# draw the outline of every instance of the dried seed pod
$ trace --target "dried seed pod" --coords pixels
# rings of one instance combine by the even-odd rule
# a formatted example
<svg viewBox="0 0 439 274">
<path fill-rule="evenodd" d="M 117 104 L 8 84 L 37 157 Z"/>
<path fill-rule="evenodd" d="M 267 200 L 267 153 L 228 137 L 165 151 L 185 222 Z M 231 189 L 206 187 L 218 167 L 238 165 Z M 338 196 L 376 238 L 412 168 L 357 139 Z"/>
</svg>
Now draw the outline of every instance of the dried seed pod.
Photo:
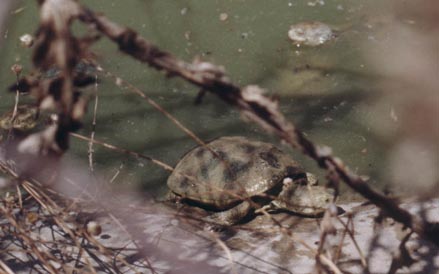
<svg viewBox="0 0 439 274">
<path fill-rule="evenodd" d="M 86 228 L 87 232 L 91 235 L 96 236 L 100 235 L 102 231 L 100 224 L 95 221 L 89 221 L 86 226 Z"/>
<path fill-rule="evenodd" d="M 29 223 L 34 224 L 39 220 L 39 215 L 35 212 L 30 212 L 26 214 L 26 219 Z"/>
<path fill-rule="evenodd" d="M 18 64 L 15 64 L 11 66 L 11 71 L 17 75 L 18 75 L 22 72 L 23 68 L 22 66 Z"/>
<path fill-rule="evenodd" d="M 32 46 L 34 42 L 34 37 L 32 35 L 28 34 L 21 35 L 19 39 L 22 46 L 28 48 L 32 47 Z"/>
</svg>

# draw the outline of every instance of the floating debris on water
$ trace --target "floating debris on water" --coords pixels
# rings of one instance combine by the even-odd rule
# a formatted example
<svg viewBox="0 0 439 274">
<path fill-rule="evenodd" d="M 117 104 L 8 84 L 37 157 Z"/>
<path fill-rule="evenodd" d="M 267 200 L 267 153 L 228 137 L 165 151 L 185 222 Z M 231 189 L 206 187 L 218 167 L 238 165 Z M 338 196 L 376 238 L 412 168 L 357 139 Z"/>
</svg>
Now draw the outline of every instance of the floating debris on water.
<svg viewBox="0 0 439 274">
<path fill-rule="evenodd" d="M 312 21 L 310 22 L 302 22 L 291 26 L 288 32 L 288 36 L 291 40 L 299 45 L 303 44 L 310 46 L 317 46 L 325 43 L 335 37 L 335 36 L 331 28 L 327 25 L 323 23 L 316 21 Z"/>
<path fill-rule="evenodd" d="M 330 122 L 334 120 L 330 117 L 328 116 L 324 118 L 323 121 L 326 122 Z"/>
<path fill-rule="evenodd" d="M 228 14 L 226 13 L 221 13 L 219 17 L 221 21 L 226 21 L 228 18 Z"/>
<path fill-rule="evenodd" d="M 17 75 L 18 75 L 22 72 L 23 68 L 21 65 L 17 64 L 13 64 L 11 67 L 11 71 Z"/>
<path fill-rule="evenodd" d="M 314 1 L 310 1 L 306 4 L 309 6 L 313 7 L 317 5 L 321 5 L 321 6 L 325 5 L 325 2 L 322 0 L 316 0 Z"/>
<path fill-rule="evenodd" d="M 390 115 L 391 119 L 395 122 L 398 122 L 398 117 L 394 108 L 392 106 L 390 110 Z"/>
<path fill-rule="evenodd" d="M 191 38 L 191 31 L 186 31 L 184 34 L 184 36 L 186 40 L 190 40 Z"/>
<path fill-rule="evenodd" d="M 32 35 L 28 34 L 25 34 L 23 35 L 19 38 L 20 42 L 23 47 L 29 48 L 33 45 L 34 41 L 34 39 Z"/>
<path fill-rule="evenodd" d="M 27 8 L 25 7 L 21 7 L 19 8 L 18 8 L 10 13 L 14 15 L 17 14 L 18 14 L 22 12 Z"/>
</svg>

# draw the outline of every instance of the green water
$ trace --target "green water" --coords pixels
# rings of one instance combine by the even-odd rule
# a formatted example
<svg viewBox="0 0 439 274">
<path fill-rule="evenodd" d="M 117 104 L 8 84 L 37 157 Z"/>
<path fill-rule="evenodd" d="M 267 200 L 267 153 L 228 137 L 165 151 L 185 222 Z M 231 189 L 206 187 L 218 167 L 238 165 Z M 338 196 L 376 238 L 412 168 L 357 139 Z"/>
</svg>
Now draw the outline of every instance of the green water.
<svg viewBox="0 0 439 274">
<path fill-rule="evenodd" d="M 355 171 L 370 176 L 372 184 L 381 184 L 383 169 L 383 149 L 387 141 L 376 134 L 369 125 L 384 114 L 388 117 L 386 107 L 382 113 L 370 109 L 378 90 L 375 84 L 377 76 L 368 66 L 362 52 L 362 44 L 368 39 L 362 20 L 378 9 L 372 7 L 380 1 L 359 0 L 329 1 L 235 0 L 178 1 L 166 0 L 141 0 L 107 1 L 89 0 L 82 3 L 97 11 L 101 11 L 114 21 L 130 27 L 160 47 L 187 61 L 191 61 L 197 56 L 225 67 L 232 80 L 239 85 L 256 84 L 268 89 L 271 94 L 279 97 L 282 111 L 316 143 L 327 145 Z M 92 47 L 100 64 L 107 70 L 130 82 L 141 89 L 204 140 L 226 135 L 244 135 L 274 142 L 278 140 L 257 127 L 241 120 L 238 112 L 208 93 L 200 106 L 193 105 L 198 89 L 179 79 L 169 78 L 117 51 L 117 47 L 105 38 Z M 100 77 L 96 138 L 118 146 L 149 155 L 172 165 L 176 163 L 182 154 L 195 145 L 194 141 L 139 97 L 115 85 L 111 79 Z M 29 61 L 31 50 L 20 47 L 18 39 L 23 33 L 33 33 L 38 23 L 38 16 L 35 1 L 28 0 L 19 4 L 24 10 L 11 16 L 7 28 L 7 37 L 0 51 L 0 108 L 2 112 L 11 109 L 14 94 L 6 94 L 6 87 L 15 81 L 15 77 L 10 71 L 10 66 L 16 62 L 24 65 L 24 74 L 32 70 Z M 167 172 L 148 162 L 123 155 L 95 146 L 94 160 L 98 169 L 107 180 L 120 171 L 113 184 L 141 185 L 144 189 L 153 193 L 164 191 Z M 311 48 L 294 46 L 286 35 L 291 24 L 317 19 L 338 30 L 337 38 L 322 46 Z M 73 139 L 67 157 L 78 158 L 87 166 L 87 143 Z M 93 100 L 91 101 L 81 134 L 90 135 Z M 298 153 L 292 152 L 309 170 L 321 174 L 315 164 Z M 228 14 L 226 21 L 219 20 L 222 13 Z M 307 65 L 312 69 L 298 71 Z"/>
</svg>

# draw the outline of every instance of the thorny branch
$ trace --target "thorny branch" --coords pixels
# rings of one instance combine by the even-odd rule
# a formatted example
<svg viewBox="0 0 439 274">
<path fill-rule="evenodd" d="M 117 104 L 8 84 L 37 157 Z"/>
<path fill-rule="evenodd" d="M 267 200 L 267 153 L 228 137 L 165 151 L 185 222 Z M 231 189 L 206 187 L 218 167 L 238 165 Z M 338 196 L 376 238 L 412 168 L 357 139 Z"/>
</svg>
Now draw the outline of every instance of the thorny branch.
<svg viewBox="0 0 439 274">
<path fill-rule="evenodd" d="M 94 25 L 100 32 L 118 44 L 120 50 L 143 62 L 147 63 L 156 69 L 165 71 L 169 76 L 178 76 L 198 86 L 203 90 L 212 92 L 228 103 L 238 108 L 244 116 L 268 130 L 292 146 L 299 149 L 317 162 L 319 166 L 327 170 L 334 170 L 339 178 L 352 188 L 381 209 L 389 216 L 439 246 L 439 226 L 431 224 L 414 216 L 399 206 L 397 202 L 373 189 L 359 176 L 349 170 L 340 159 L 332 156 L 329 148 L 317 146 L 290 122 L 286 120 L 283 114 L 279 111 L 278 103 L 264 95 L 264 90 L 256 86 L 239 87 L 234 84 L 225 76 L 224 69 L 207 62 L 194 61 L 193 63 L 188 63 L 175 57 L 171 54 L 158 48 L 129 28 L 123 27 L 111 21 L 103 15 L 99 15 L 84 7 L 81 7 L 79 19 L 86 23 Z"/>
</svg>

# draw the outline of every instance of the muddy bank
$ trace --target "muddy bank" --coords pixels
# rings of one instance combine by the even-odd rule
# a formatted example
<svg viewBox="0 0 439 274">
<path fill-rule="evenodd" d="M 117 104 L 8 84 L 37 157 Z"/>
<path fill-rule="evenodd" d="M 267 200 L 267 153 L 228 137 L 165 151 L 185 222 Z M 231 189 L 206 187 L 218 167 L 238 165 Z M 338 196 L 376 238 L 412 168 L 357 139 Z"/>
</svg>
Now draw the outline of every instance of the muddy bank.
<svg viewBox="0 0 439 274">
<path fill-rule="evenodd" d="M 338 232 L 334 235 L 327 235 L 324 245 L 320 245 L 321 237 L 321 219 L 304 218 L 285 213 L 273 214 L 271 219 L 266 216 L 258 216 L 247 223 L 228 229 L 217 231 L 210 229 L 198 219 L 199 214 L 191 210 L 174 208 L 160 203 L 145 205 L 144 201 L 136 200 L 132 197 L 112 197 L 113 204 L 118 203 L 119 207 L 110 214 L 103 212 L 99 213 L 90 209 L 78 214 L 72 210 L 69 214 L 72 218 L 66 221 L 73 231 L 85 227 L 88 222 L 95 221 L 102 227 L 102 233 L 89 239 L 82 240 L 83 248 L 82 253 L 73 245 L 69 244 L 69 236 L 57 225 L 49 222 L 50 215 L 35 204 L 30 211 L 38 212 L 42 217 L 28 227 L 32 229 L 27 235 L 36 241 L 39 250 L 49 249 L 56 257 L 66 252 L 65 258 L 69 258 L 68 253 L 77 260 L 64 260 L 65 266 L 53 265 L 65 270 L 76 268 L 88 271 L 87 265 L 82 263 L 83 259 L 92 263 L 98 273 L 113 273 L 117 270 L 126 273 L 138 272 L 147 273 L 316 273 L 316 253 L 320 246 L 323 255 L 334 263 L 339 270 L 348 273 L 361 273 L 366 265 L 371 273 L 387 273 L 392 266 L 392 258 L 399 253 L 401 240 L 408 234 L 400 225 L 390 220 L 383 220 L 380 225 L 375 222 L 378 212 L 374 206 L 354 203 L 340 205 L 346 212 L 331 221 Z M 412 234 L 406 244 L 407 250 L 414 263 L 401 269 L 396 273 L 436 273 L 439 269 L 439 252 L 435 247 Z M 17 273 L 27 273 L 32 268 L 41 269 L 31 252 L 27 255 L 13 236 L 2 235 L 2 249 L 6 251 L 1 256 L 1 260 Z M 418 214 L 425 214 L 428 221 L 439 221 L 439 199 L 435 199 L 427 204 L 421 205 L 414 203 L 406 204 L 407 209 Z M 7 226 L 9 221 L 4 219 L 0 223 L 2 228 Z M 342 224 L 348 224 L 349 230 Z M 115 253 L 109 257 L 110 251 Z M 17 217 L 21 213 L 16 211 Z M 54 250 L 61 252 L 56 254 Z"/>
</svg>

